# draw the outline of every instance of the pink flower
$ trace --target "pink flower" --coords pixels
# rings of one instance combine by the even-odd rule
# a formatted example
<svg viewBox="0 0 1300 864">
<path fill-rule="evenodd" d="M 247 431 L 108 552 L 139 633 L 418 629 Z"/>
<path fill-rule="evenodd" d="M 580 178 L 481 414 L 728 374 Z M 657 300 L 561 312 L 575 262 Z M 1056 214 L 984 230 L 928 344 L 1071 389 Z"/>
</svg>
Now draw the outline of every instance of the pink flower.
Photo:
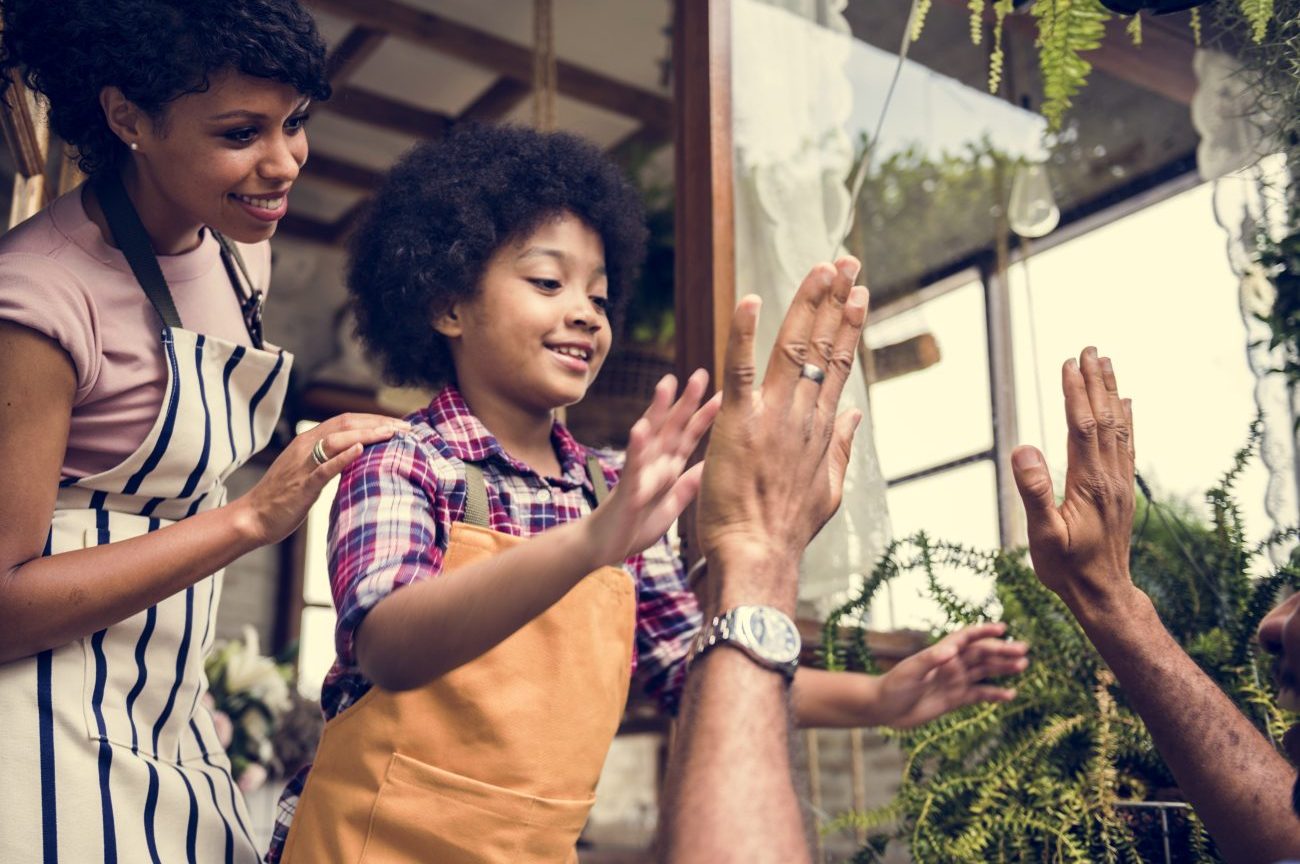
<svg viewBox="0 0 1300 864">
<path fill-rule="evenodd" d="M 258 763 L 249 763 L 245 768 L 238 779 L 237 784 L 242 792 L 246 795 L 250 794 L 263 786 L 268 778 L 268 773 L 265 767 Z"/>
<path fill-rule="evenodd" d="M 231 720 L 225 712 L 217 710 L 212 713 L 213 723 L 217 737 L 223 748 L 229 748 L 233 737 L 233 725 Z"/>
</svg>

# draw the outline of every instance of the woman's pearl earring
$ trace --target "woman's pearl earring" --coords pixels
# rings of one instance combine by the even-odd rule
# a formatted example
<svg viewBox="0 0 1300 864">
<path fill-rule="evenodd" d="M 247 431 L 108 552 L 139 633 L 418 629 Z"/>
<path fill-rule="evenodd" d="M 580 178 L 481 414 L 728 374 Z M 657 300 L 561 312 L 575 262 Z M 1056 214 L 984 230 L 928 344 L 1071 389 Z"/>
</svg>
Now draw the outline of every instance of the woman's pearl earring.
<svg viewBox="0 0 1300 864">
<path fill-rule="evenodd" d="M 139 151 L 139 146 L 138 142 L 132 142 L 128 145 L 130 150 L 135 151 Z"/>
</svg>

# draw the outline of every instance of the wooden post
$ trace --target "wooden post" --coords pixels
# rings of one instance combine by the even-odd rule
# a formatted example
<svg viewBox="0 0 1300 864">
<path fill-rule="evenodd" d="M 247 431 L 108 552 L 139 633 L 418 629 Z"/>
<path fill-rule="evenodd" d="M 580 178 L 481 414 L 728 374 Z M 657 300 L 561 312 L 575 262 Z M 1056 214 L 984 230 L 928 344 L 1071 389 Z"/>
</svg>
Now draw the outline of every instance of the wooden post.
<svg viewBox="0 0 1300 864">
<path fill-rule="evenodd" d="M 709 371 L 711 387 L 719 387 L 722 376 L 727 334 L 735 304 L 735 260 L 731 84 L 731 0 L 675 0 L 673 26 L 675 201 L 675 366 L 680 381 L 701 366 Z M 698 556 L 692 507 L 679 521 L 688 562 Z"/>
<path fill-rule="evenodd" d="M 12 227 L 38 212 L 46 202 L 46 183 L 45 172 L 49 141 L 48 125 L 43 105 L 36 100 L 17 74 L 11 71 L 11 82 L 0 116 L 0 128 L 15 162 L 14 188 L 8 227 Z"/>
<path fill-rule="evenodd" d="M 863 734 L 863 729 L 855 727 L 849 731 L 851 757 L 852 807 L 858 814 L 866 811 L 866 773 Z M 867 830 L 859 824 L 855 829 L 855 840 L 860 847 L 867 842 Z"/>
<path fill-rule="evenodd" d="M 730 318 L 735 305 L 734 216 L 732 146 L 731 65 L 731 0 L 676 0 L 674 19 L 674 53 L 675 227 L 676 259 L 675 282 L 676 366 L 682 378 L 698 367 L 708 368 L 715 386 L 720 380 Z"/>
</svg>

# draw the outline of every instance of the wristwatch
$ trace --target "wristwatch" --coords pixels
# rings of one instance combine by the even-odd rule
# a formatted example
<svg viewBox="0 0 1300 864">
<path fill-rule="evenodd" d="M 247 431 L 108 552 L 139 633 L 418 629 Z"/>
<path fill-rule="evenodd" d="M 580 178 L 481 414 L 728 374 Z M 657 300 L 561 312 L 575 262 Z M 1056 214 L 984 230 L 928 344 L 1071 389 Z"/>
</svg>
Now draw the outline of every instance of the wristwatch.
<svg viewBox="0 0 1300 864">
<path fill-rule="evenodd" d="M 728 645 L 738 648 L 761 666 L 779 672 L 789 680 L 794 676 L 801 648 L 801 638 L 793 621 L 784 613 L 774 607 L 758 605 L 740 605 L 714 618 L 701 629 L 691 655 L 692 663 L 716 645 Z"/>
</svg>

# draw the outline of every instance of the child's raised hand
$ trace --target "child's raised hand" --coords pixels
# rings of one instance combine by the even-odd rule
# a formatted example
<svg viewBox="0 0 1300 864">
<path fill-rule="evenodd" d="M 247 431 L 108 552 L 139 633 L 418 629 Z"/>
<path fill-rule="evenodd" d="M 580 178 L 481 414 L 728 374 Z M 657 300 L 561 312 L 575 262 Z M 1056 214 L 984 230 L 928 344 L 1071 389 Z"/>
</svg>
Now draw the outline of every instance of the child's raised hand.
<svg viewBox="0 0 1300 864">
<path fill-rule="evenodd" d="M 685 471 L 687 462 L 716 415 L 720 405 L 720 394 L 700 405 L 708 382 L 708 373 L 701 368 L 690 376 L 680 398 L 673 402 L 677 382 L 674 376 L 667 375 L 657 384 L 651 405 L 630 430 L 625 465 L 618 483 L 606 501 L 587 520 L 593 545 L 601 564 L 617 564 L 659 540 L 699 491 L 702 462 Z"/>
</svg>

